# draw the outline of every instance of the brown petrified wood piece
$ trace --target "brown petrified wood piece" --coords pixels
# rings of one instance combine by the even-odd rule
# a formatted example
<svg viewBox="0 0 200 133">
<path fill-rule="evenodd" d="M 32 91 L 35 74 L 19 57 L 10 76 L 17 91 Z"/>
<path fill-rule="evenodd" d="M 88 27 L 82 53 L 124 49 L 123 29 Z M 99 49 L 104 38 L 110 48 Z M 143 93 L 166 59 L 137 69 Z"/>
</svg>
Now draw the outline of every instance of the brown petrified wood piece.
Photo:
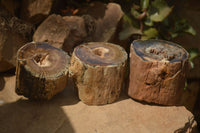
<svg viewBox="0 0 200 133">
<path fill-rule="evenodd" d="M 27 23 L 25 23 L 21 20 L 9 14 L 10 13 L 0 6 L 0 72 L 3 72 L 15 67 L 16 63 L 16 58 L 17 50 L 21 47 L 26 43 L 30 41 L 31 41 L 32 32 L 33 30 L 33 26 Z"/>
<path fill-rule="evenodd" d="M 38 27 L 35 32 L 33 36 L 33 40 L 36 41 L 42 42 L 46 42 L 55 47 L 60 48 L 67 52 L 71 55 L 75 47 L 81 44 L 81 43 L 90 42 L 110 42 L 120 44 L 118 38 L 118 33 L 120 32 L 120 28 L 118 28 L 122 26 L 121 20 L 122 22 L 123 14 L 124 14 L 119 4 L 114 3 L 110 3 L 106 5 L 104 3 L 98 2 L 92 2 L 90 5 L 85 8 L 79 10 L 77 16 L 62 16 L 54 14 L 52 14 L 45 19 Z"/>
<path fill-rule="evenodd" d="M 40 25 L 35 32 L 33 36 L 33 40 L 39 42 L 45 42 L 57 48 L 62 48 L 63 44 L 65 40 L 69 35 L 69 31 L 70 31 L 68 26 L 65 21 L 60 15 L 52 14 L 46 19 Z"/>
<path fill-rule="evenodd" d="M 180 46 L 173 43 L 161 40 L 149 40 L 143 41 L 139 40 L 133 42 L 130 47 L 130 73 L 129 80 L 128 95 L 131 97 L 140 101 L 145 101 L 151 103 L 166 105 L 179 105 L 181 96 L 185 85 L 185 80 L 188 69 L 188 55 L 187 51 Z"/>
<path fill-rule="evenodd" d="M 22 0 L 21 3 L 21 10 L 20 17 L 24 20 L 29 22 L 33 24 L 37 24 L 43 21 L 50 13 L 52 8 L 53 2 L 53 0 Z"/>
<path fill-rule="evenodd" d="M 18 50 L 17 57 L 16 78 L 16 93 L 19 95 L 23 95 L 31 99 L 38 100 L 43 100 L 43 99 L 47 100 L 51 99 L 54 95 L 63 90 L 66 86 L 68 74 L 68 67 L 70 62 L 69 60 L 69 56 L 65 52 L 60 49 L 58 49 L 45 43 L 36 42 L 32 42 L 25 45 Z"/>
<path fill-rule="evenodd" d="M 112 43 L 100 42 L 89 42 L 91 43 L 87 43 L 77 46 L 74 50 L 71 61 L 70 71 L 75 80 L 78 91 L 79 97 L 85 104 L 92 105 L 99 105 L 111 103 L 115 101 L 119 96 L 121 91 L 123 80 L 126 62 L 127 58 L 127 54 L 123 48 L 117 45 L 111 44 Z"/>
<path fill-rule="evenodd" d="M 91 2 L 87 7 L 79 10 L 78 14 L 83 15 L 88 14 L 90 17 L 84 17 L 87 29 L 88 32 L 94 41 L 105 42 L 113 42 L 117 41 L 114 39 L 118 38 L 118 32 L 120 31 L 117 31 L 119 27 L 120 27 L 122 23 L 121 22 L 124 14 L 122 10 L 120 5 L 115 3 L 110 3 L 106 4 L 98 1 L 94 1 L 96 2 Z M 94 25 L 92 22 L 91 24 L 91 17 L 95 19 L 94 20 Z M 92 30 L 92 34 L 90 33 Z"/>
<path fill-rule="evenodd" d="M 46 19 L 40 25 L 35 32 L 33 36 L 33 40 L 36 41 L 42 42 L 46 42 L 51 45 L 57 48 L 61 48 L 65 51 L 69 53 L 71 53 L 73 52 L 73 48 L 83 42 L 84 38 L 85 40 L 87 36 L 87 33 L 85 27 L 84 19 L 82 17 L 76 16 L 65 16 L 63 17 L 59 15 L 53 14 Z"/>
</svg>

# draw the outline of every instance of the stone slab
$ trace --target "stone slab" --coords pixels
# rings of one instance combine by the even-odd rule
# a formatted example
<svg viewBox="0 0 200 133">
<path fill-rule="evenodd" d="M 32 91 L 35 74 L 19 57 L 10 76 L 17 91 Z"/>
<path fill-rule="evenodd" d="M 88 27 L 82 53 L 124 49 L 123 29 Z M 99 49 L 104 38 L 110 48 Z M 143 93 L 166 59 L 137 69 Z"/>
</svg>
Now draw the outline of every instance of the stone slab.
<svg viewBox="0 0 200 133">
<path fill-rule="evenodd" d="M 3 79 L 5 84 L 0 86 L 4 86 L 4 88 L 0 89 L 0 129 L 1 133 L 9 133 L 13 132 L 18 133 L 46 133 L 44 132 L 53 133 L 121 133 L 123 132 L 128 133 L 161 133 L 184 132 L 195 132 L 196 123 L 193 118 L 193 116 L 185 107 L 181 106 L 178 107 L 174 106 L 160 106 L 143 104 L 135 101 L 122 93 L 120 99 L 115 103 L 102 106 L 90 106 L 86 105 L 79 100 L 76 94 L 76 92 L 73 88 L 73 84 L 69 83 L 65 90 L 56 96 L 50 101 L 46 102 L 36 102 L 30 101 L 22 97 L 15 94 L 15 76 L 4 76 Z"/>
</svg>

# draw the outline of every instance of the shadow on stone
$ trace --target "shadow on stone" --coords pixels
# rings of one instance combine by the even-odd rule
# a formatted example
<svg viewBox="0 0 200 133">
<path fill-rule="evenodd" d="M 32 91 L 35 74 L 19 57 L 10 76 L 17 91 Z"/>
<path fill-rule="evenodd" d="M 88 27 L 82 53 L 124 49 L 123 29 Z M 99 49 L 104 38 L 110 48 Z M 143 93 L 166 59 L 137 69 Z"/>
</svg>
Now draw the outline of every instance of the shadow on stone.
<svg viewBox="0 0 200 133">
<path fill-rule="evenodd" d="M 3 73 L 2 78 L 3 79 L 5 79 L 6 84 L 5 82 L 4 90 L 0 95 L 1 98 L 4 102 L 5 103 L 0 105 L 0 132 L 3 133 L 39 133 L 53 133 L 58 132 L 73 133 L 74 131 L 73 127 L 69 120 L 66 112 L 64 108 L 64 106 L 75 104 L 80 101 L 74 92 L 73 85 L 73 83 L 69 82 L 66 88 L 61 92 L 50 100 L 41 102 L 42 101 L 32 101 L 28 100 L 22 96 L 19 96 L 14 93 L 15 87 L 14 88 L 15 82 L 15 76 L 8 75 Z M 0 79 L 1 80 L 1 76 Z"/>
<path fill-rule="evenodd" d="M 0 72 L 0 91 L 2 91 L 3 90 L 5 85 L 5 81 L 4 77 L 13 76 L 15 72 L 15 68 L 14 68 L 12 69 L 11 69 L 5 72 Z"/>
<path fill-rule="evenodd" d="M 2 91 L 5 85 L 5 81 L 3 77 L 3 76 L 0 75 L 0 91 Z"/>
<path fill-rule="evenodd" d="M 28 100 L 22 96 L 19 96 L 14 93 L 15 78 L 14 76 L 10 77 L 9 75 L 3 75 L 3 76 L 6 82 L 5 84 L 3 93 L 0 93 L 0 97 L 1 97 L 5 104 L 1 105 L 0 106 L 0 132 L 3 133 L 13 133 L 11 132 L 20 133 L 53 133 L 58 132 L 58 133 L 62 132 L 71 133 L 75 132 L 68 118 L 67 114 L 64 110 L 64 106 L 75 104 L 80 101 L 79 100 L 74 92 L 73 87 L 73 83 L 72 85 L 69 81 L 69 85 L 61 92 L 50 100 L 41 102 L 42 101 L 32 101 Z M 16 99 L 16 101 L 13 100 Z"/>
<path fill-rule="evenodd" d="M 67 87 L 61 92 L 53 97 L 49 102 L 54 103 L 52 104 L 57 104 L 59 106 L 72 105 L 78 103 L 80 101 L 78 97 L 78 92 L 74 86 L 73 80 L 70 77 L 68 80 Z"/>
<path fill-rule="evenodd" d="M 67 114 L 65 114 L 61 107 L 54 103 L 37 103 L 26 100 L 19 99 L 18 101 L 12 103 L 8 103 L 0 107 L 0 120 L 1 118 L 0 125 L 1 133 L 9 133 L 13 132 L 18 133 L 43 133 L 47 132 L 50 133 L 61 132 L 59 131 L 65 127 L 65 131 L 61 130 L 64 132 L 74 133 L 74 130 L 69 120 L 68 119 Z"/>
</svg>

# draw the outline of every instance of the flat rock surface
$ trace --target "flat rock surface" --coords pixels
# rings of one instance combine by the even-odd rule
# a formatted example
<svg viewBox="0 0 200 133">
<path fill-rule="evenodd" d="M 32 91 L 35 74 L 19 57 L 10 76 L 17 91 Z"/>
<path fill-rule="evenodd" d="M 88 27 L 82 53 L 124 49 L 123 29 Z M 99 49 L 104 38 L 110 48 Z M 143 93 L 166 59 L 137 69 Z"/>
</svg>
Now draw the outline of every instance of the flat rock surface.
<svg viewBox="0 0 200 133">
<path fill-rule="evenodd" d="M 102 106 L 90 106 L 86 105 L 79 100 L 76 94 L 76 92 L 73 88 L 73 84 L 69 83 L 65 90 L 56 96 L 50 101 L 46 102 L 32 102 L 22 97 L 15 94 L 15 76 L 7 76 L 1 77 L 0 94 L 0 132 L 3 133 L 46 133 L 115 133 L 150 133 L 167 133 L 187 131 L 188 132 L 192 130 L 196 123 L 193 119 L 193 115 L 182 106 L 176 107 L 174 106 L 170 107 L 150 105 L 140 103 L 133 100 L 122 93 L 120 99 L 115 103 Z"/>
</svg>

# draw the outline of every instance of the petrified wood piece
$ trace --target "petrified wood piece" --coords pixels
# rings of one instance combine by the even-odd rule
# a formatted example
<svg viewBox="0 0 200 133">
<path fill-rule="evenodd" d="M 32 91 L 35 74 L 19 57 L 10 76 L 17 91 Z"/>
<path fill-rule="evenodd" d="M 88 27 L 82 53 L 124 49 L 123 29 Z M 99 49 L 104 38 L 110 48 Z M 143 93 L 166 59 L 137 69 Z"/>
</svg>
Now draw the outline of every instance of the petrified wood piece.
<svg viewBox="0 0 200 133">
<path fill-rule="evenodd" d="M 60 48 L 69 53 L 72 54 L 74 48 L 80 44 L 84 42 L 115 42 L 119 42 L 118 38 L 118 34 L 120 30 L 119 28 L 121 25 L 121 21 L 123 17 L 123 12 L 121 9 L 120 5 L 114 3 L 110 3 L 106 5 L 104 3 L 98 2 L 92 2 L 89 6 L 84 9 L 80 9 L 78 13 L 79 16 L 66 16 L 62 17 L 58 15 L 53 14 L 49 16 L 39 25 L 34 34 L 33 39 L 35 41 L 46 42 L 55 47 Z"/>
<path fill-rule="evenodd" d="M 63 90 L 66 86 L 68 74 L 68 67 L 70 62 L 69 60 L 69 56 L 65 52 L 60 49 L 58 49 L 45 43 L 36 42 L 32 42 L 25 45 L 18 50 L 17 57 L 16 78 L 16 93 L 19 95 L 23 95 L 31 99 L 43 100 L 44 99 L 48 100 L 52 98 L 54 95 Z"/>
<path fill-rule="evenodd" d="M 135 41 L 131 44 L 130 51 L 130 71 L 129 82 L 128 95 L 133 98 L 141 101 L 145 101 L 151 103 L 161 104 L 166 105 L 179 105 L 181 96 L 185 85 L 185 80 L 188 69 L 188 55 L 187 51 L 180 46 L 173 43 L 161 40 L 149 40 L 143 41 L 139 40 Z"/>
<path fill-rule="evenodd" d="M 44 20 L 42 24 L 38 27 L 33 36 L 33 40 L 39 42 L 46 42 L 51 45 L 57 48 L 62 48 L 63 44 L 65 40 L 69 35 L 69 31 L 70 31 L 68 26 L 64 19 L 59 15 L 51 14 L 48 18 Z"/>
<path fill-rule="evenodd" d="M 122 10 L 120 5 L 115 3 L 109 3 L 107 4 L 97 1 L 94 2 L 92 2 L 85 8 L 80 9 L 78 13 L 79 15 L 83 15 L 88 14 L 88 16 L 92 16 L 90 17 L 84 16 L 84 18 L 86 26 L 87 31 L 89 36 L 91 36 L 93 41 L 106 42 L 112 42 L 112 43 L 120 41 L 118 39 L 118 33 L 119 33 L 121 29 L 119 28 L 122 26 L 122 22 L 121 21 L 123 17 L 124 13 Z M 93 19 L 93 20 L 90 19 L 94 18 Z"/>
<path fill-rule="evenodd" d="M 126 62 L 127 58 L 127 54 L 123 48 L 117 45 L 111 44 L 112 43 L 98 42 L 89 42 L 91 43 L 87 43 L 77 46 L 74 50 L 71 61 L 70 71 L 73 76 L 75 80 L 76 85 L 78 89 L 79 98 L 86 104 L 91 105 L 99 105 L 111 103 L 115 101 L 119 96 L 121 91 L 123 80 Z"/>
<path fill-rule="evenodd" d="M 86 25 L 84 21 L 83 17 L 75 16 L 64 16 L 63 18 L 66 22 L 66 23 L 68 26 L 70 30 L 68 37 L 66 38 L 63 44 L 63 45 L 62 49 L 67 52 L 71 54 L 72 54 L 73 51 L 76 46 L 81 44 L 83 42 L 89 42 L 87 41 L 88 35 L 86 28 Z"/>
<path fill-rule="evenodd" d="M 21 20 L 9 14 L 4 8 L 0 7 L 0 72 L 3 72 L 15 67 L 16 63 L 16 58 L 17 50 L 21 47 L 26 43 L 30 41 L 31 41 L 31 39 L 33 27 L 32 25 L 25 23 Z"/>
<path fill-rule="evenodd" d="M 25 20 L 33 24 L 37 24 L 44 20 L 49 14 L 51 11 L 52 6 L 53 2 L 53 0 L 22 0 L 21 9 L 20 17 Z"/>
<path fill-rule="evenodd" d="M 81 43 L 86 39 L 87 35 L 87 34 L 83 17 L 75 16 L 65 16 L 63 17 L 59 15 L 53 14 L 46 19 L 40 25 L 35 32 L 33 36 L 33 40 L 36 41 L 42 42 L 46 42 L 51 45 L 57 48 L 61 48 L 65 51 L 69 53 L 71 53 L 73 52 L 73 48 Z"/>
</svg>

